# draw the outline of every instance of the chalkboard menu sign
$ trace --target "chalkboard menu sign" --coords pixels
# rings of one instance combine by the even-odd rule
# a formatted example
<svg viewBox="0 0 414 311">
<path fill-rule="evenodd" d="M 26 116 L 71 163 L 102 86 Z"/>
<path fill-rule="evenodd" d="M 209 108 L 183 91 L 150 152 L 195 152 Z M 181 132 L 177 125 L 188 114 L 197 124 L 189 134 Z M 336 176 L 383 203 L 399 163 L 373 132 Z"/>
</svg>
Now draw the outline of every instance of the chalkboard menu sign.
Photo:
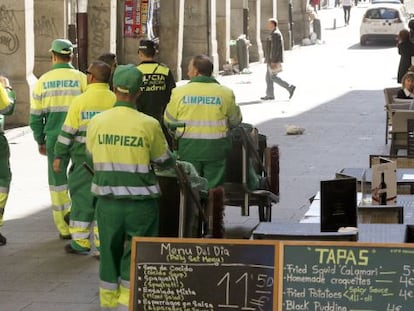
<svg viewBox="0 0 414 311">
<path fill-rule="evenodd" d="M 197 239 L 133 238 L 131 264 L 131 285 L 130 310 L 150 310 L 165 311 L 178 310 L 183 311 L 252 310 L 271 311 L 275 308 L 277 291 L 275 287 L 277 245 L 271 241 L 237 240 Z"/>
<path fill-rule="evenodd" d="M 334 243 L 328 242 L 283 242 L 280 251 L 282 253 L 283 279 L 280 279 L 282 292 L 278 310 L 305 310 L 350 311 L 354 310 L 363 311 L 414 311 L 414 248 L 406 244 L 371 244 L 338 242 Z"/>
</svg>

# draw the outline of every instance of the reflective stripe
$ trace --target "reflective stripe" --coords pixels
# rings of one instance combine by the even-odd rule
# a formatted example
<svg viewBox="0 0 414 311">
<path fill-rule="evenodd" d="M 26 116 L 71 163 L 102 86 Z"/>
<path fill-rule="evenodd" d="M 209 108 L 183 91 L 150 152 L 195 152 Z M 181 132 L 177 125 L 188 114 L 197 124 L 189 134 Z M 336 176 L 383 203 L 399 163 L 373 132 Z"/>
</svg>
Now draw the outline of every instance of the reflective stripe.
<svg viewBox="0 0 414 311">
<path fill-rule="evenodd" d="M 92 183 L 91 191 L 95 194 L 105 196 L 103 195 L 113 194 L 119 196 L 134 195 L 132 196 L 139 195 L 144 195 L 142 196 L 148 195 L 157 194 L 160 192 L 159 187 L 158 185 L 143 187 L 120 186 L 101 186 L 97 185 L 94 183 Z"/>
<path fill-rule="evenodd" d="M 63 185 L 56 186 L 52 185 L 49 185 L 49 190 L 52 191 L 56 192 L 67 191 L 68 189 L 68 188 L 67 184 Z"/>
<path fill-rule="evenodd" d="M 60 135 L 59 134 L 57 141 L 63 144 L 68 146 L 69 145 L 72 143 L 72 140 L 68 138 L 64 137 Z"/>
<path fill-rule="evenodd" d="M 66 203 L 62 205 L 52 205 L 52 210 L 58 212 L 64 211 L 70 208 L 70 203 Z"/>
<path fill-rule="evenodd" d="M 70 106 L 55 106 L 53 107 L 49 107 L 47 110 L 50 112 L 67 112 L 69 107 Z"/>
<path fill-rule="evenodd" d="M 124 280 L 121 279 L 120 284 L 122 286 L 127 289 L 130 289 L 130 281 Z"/>
<path fill-rule="evenodd" d="M 60 90 L 55 90 L 47 91 L 43 92 L 39 100 L 42 99 L 44 99 L 48 97 L 54 97 L 61 96 L 59 97 L 70 96 L 76 96 L 81 94 L 81 91 L 78 89 L 67 89 L 69 90 L 63 89 L 58 89 Z"/>
<path fill-rule="evenodd" d="M 7 187 L 0 187 L 0 193 L 3 193 L 8 194 L 9 190 L 9 188 Z"/>
<path fill-rule="evenodd" d="M 78 130 L 80 132 L 86 132 L 86 131 L 88 127 L 88 125 L 81 125 Z"/>
<path fill-rule="evenodd" d="M 185 132 L 182 136 L 182 138 L 201 139 L 219 139 L 227 137 L 227 133 L 226 132 L 218 133 L 193 133 Z"/>
<path fill-rule="evenodd" d="M 119 283 L 112 283 L 101 280 L 100 279 L 100 283 L 99 287 L 100 287 L 107 290 L 114 290 L 112 291 L 118 290 L 119 285 L 117 284 Z"/>
<path fill-rule="evenodd" d="M 119 172 L 138 173 L 146 173 L 150 172 L 150 166 L 146 165 L 131 164 L 111 163 L 94 163 L 94 169 L 97 171 L 109 171 L 113 172 L 115 171 Z"/>
<path fill-rule="evenodd" d="M 159 157 L 153 160 L 153 162 L 158 163 L 162 163 L 166 161 L 170 158 L 171 158 L 171 156 L 169 152 L 166 152 L 166 153 Z"/>
<path fill-rule="evenodd" d="M 165 111 L 165 115 L 169 120 L 173 122 L 177 122 L 178 120 L 173 117 L 168 111 Z"/>
<path fill-rule="evenodd" d="M 84 233 L 79 232 L 75 233 L 71 233 L 71 236 L 73 240 L 75 240 L 88 239 L 89 237 L 89 231 L 88 233 Z"/>
<path fill-rule="evenodd" d="M 82 143 L 86 143 L 86 137 L 82 136 L 77 136 L 73 139 L 77 142 Z"/>
<path fill-rule="evenodd" d="M 43 114 L 43 110 L 42 109 L 38 110 L 40 109 L 32 109 L 34 108 L 30 109 L 30 114 L 39 116 Z"/>
<path fill-rule="evenodd" d="M 32 93 L 32 97 L 34 100 L 41 101 L 42 100 L 42 96 L 41 95 L 33 94 Z"/>
<path fill-rule="evenodd" d="M 62 127 L 62 129 L 63 131 L 73 135 L 74 134 L 77 132 L 77 129 L 74 128 L 64 124 Z"/>
<path fill-rule="evenodd" d="M 76 221 L 70 220 L 70 226 L 73 227 L 85 229 L 89 228 L 89 227 L 91 223 L 89 222 L 80 221 Z"/>
<path fill-rule="evenodd" d="M 198 127 L 218 127 L 227 126 L 227 122 L 226 119 L 222 119 L 224 120 L 196 120 L 198 121 L 192 120 L 179 120 L 185 123 L 187 127 L 191 126 Z"/>
</svg>

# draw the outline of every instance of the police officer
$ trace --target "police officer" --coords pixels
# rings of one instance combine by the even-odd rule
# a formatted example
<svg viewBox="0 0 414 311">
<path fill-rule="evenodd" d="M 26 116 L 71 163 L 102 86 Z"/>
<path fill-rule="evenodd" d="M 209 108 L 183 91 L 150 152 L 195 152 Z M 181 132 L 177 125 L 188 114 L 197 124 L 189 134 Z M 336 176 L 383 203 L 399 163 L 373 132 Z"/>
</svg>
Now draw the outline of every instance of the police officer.
<svg viewBox="0 0 414 311">
<path fill-rule="evenodd" d="M 157 51 L 157 44 L 151 40 L 141 40 L 138 49 L 138 57 L 140 61 L 139 65 L 137 67 L 143 74 L 143 82 L 141 88 L 141 94 L 137 100 L 137 109 L 142 112 L 155 118 L 160 121 L 163 130 L 170 147 L 171 145 L 171 138 L 162 121 L 165 108 L 170 99 L 172 89 L 176 86 L 174 77 L 171 71 L 167 66 L 156 61 L 155 58 Z"/>
<path fill-rule="evenodd" d="M 29 124 L 33 132 L 34 138 L 38 144 L 39 154 L 47 155 L 48 161 L 48 179 L 53 211 L 53 218 L 56 226 L 62 239 L 71 239 L 68 223 L 65 220 L 65 216 L 69 213 L 71 204 L 68 194 L 66 168 L 68 164 L 69 158 L 65 156 L 61 160 L 61 171 L 57 173 L 53 171 L 52 165 L 54 158 L 54 147 L 69 107 L 75 97 L 85 91 L 87 82 L 85 74 L 75 69 L 71 64 L 73 52 L 73 46 L 70 41 L 63 39 L 57 39 L 53 41 L 50 51 L 52 57 L 52 69 L 40 77 L 34 88 L 31 100 L 30 120 Z"/>
<path fill-rule="evenodd" d="M 95 212 L 94 203 L 94 198 L 90 190 L 92 181 L 92 174 L 86 170 L 83 164 L 85 163 L 92 167 L 90 157 L 86 155 L 86 149 L 85 142 L 87 126 L 93 116 L 107 109 L 112 108 L 116 100 L 115 95 L 109 88 L 108 82 L 111 74 L 111 67 L 102 61 L 93 61 L 86 72 L 88 85 L 86 91 L 82 94 L 76 97 L 69 108 L 65 121 L 58 137 L 55 147 L 55 159 L 53 163 L 54 172 L 61 172 L 60 166 L 62 158 L 71 157 L 72 164 L 68 178 L 68 183 L 72 204 L 71 208 L 69 228 L 72 239 L 71 243 L 65 246 L 66 253 L 87 254 L 91 248 L 89 234 L 91 225 L 94 219 Z M 97 232 L 97 228 L 95 225 L 95 246 L 99 250 L 99 242 Z"/>
<path fill-rule="evenodd" d="M 214 188 L 224 183 L 226 158 L 231 146 L 231 141 L 228 131 L 230 126 L 237 126 L 242 120 L 240 109 L 235 102 L 235 97 L 232 90 L 219 84 L 212 76 L 213 64 L 209 57 L 205 55 L 197 55 L 191 59 L 188 68 L 189 83 L 176 88 L 172 91 L 171 99 L 165 110 L 164 119 L 166 123 L 185 122 L 185 128 L 177 128 L 177 134 L 180 138 L 178 146 L 178 153 L 180 160 L 191 162 L 201 176 L 208 180 L 209 188 Z"/>
<path fill-rule="evenodd" d="M 9 161 L 10 155 L 9 145 L 8 144 L 7 139 L 4 134 L 4 115 L 9 115 L 13 113 L 15 106 L 15 93 L 12 89 L 8 79 L 4 76 L 0 76 L 0 228 L 3 224 L 3 217 L 6 204 L 8 197 L 9 190 L 11 179 L 11 173 Z M 5 245 L 7 241 L 5 237 L 0 233 L 0 246 Z"/>
<path fill-rule="evenodd" d="M 159 211 L 157 198 L 160 194 L 157 178 L 152 168 L 152 164 L 168 167 L 172 166 L 175 162 L 170 152 L 158 121 L 140 112 L 136 111 L 135 106 L 136 99 L 139 95 L 143 74 L 132 64 L 127 65 L 120 65 L 116 68 L 113 79 L 113 83 L 117 100 L 113 108 L 99 114 L 90 121 L 87 132 L 86 142 L 87 150 L 92 154 L 94 173 L 91 191 L 97 196 L 96 208 L 101 246 L 100 263 L 100 304 L 102 309 L 107 310 L 117 309 L 128 310 L 130 270 L 131 238 L 135 236 L 154 236 L 158 235 Z"/>
</svg>

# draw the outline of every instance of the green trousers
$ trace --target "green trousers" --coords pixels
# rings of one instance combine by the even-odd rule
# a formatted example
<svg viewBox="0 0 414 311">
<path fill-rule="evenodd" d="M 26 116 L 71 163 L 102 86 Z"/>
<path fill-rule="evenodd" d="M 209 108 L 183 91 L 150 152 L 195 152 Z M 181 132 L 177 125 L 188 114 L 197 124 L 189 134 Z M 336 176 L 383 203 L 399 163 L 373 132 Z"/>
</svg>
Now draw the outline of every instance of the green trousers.
<svg viewBox="0 0 414 311">
<path fill-rule="evenodd" d="M 199 161 L 191 159 L 180 158 L 180 160 L 186 161 L 192 163 L 195 168 L 200 176 L 206 178 L 208 182 L 209 189 L 214 188 L 223 184 L 225 180 L 226 166 L 226 159 L 223 159 L 211 161 Z"/>
<path fill-rule="evenodd" d="M 123 308 L 127 308 L 129 303 L 129 285 L 130 275 L 131 241 L 132 237 L 139 236 L 158 236 L 159 212 L 158 201 L 155 199 L 137 200 L 115 199 L 110 199 L 98 196 L 96 204 L 101 248 L 100 255 L 100 288 L 99 288 L 101 308 L 107 310 L 114 310 L 118 307 Z"/>
<path fill-rule="evenodd" d="M 10 156 L 10 152 L 8 143 L 6 138 L 4 134 L 0 132 L 0 228 L 3 224 L 3 217 L 6 204 L 8 196 L 11 179 L 11 173 L 9 161 Z"/>
<path fill-rule="evenodd" d="M 93 176 L 84 168 L 83 164 L 87 159 L 79 158 L 81 159 L 73 159 L 73 164 L 69 172 L 68 179 L 68 184 L 71 201 L 71 209 L 69 229 L 71 234 L 72 240 L 71 244 L 73 248 L 81 251 L 91 249 L 90 236 L 91 227 L 95 219 L 95 198 L 91 191 L 91 185 Z M 96 222 L 94 228 L 94 242 L 97 249 L 99 249 L 99 237 Z"/>
<path fill-rule="evenodd" d="M 46 145 L 48 162 L 48 177 L 49 189 L 51 198 L 54 223 L 60 234 L 65 235 L 70 235 L 68 224 L 64 220 L 64 216 L 69 213 L 71 204 L 68 192 L 67 179 L 67 172 L 66 172 L 69 161 L 69 158 L 62 158 L 61 163 L 61 173 L 55 173 L 52 166 L 54 158 L 54 148 L 57 138 L 58 137 L 47 137 L 46 141 Z"/>
</svg>

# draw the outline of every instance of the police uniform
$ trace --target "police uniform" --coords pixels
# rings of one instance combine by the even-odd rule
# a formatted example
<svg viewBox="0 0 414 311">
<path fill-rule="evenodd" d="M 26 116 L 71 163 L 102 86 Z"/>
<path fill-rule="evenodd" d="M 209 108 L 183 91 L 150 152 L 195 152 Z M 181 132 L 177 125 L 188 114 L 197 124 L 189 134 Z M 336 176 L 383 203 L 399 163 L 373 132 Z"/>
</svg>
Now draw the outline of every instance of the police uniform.
<svg viewBox="0 0 414 311">
<path fill-rule="evenodd" d="M 97 218 L 101 245 L 100 264 L 100 300 L 101 308 L 105 310 L 128 310 L 130 269 L 131 238 L 135 236 L 157 236 L 158 229 L 159 210 L 157 200 L 160 194 L 157 178 L 150 163 L 161 165 L 170 166 L 174 164 L 174 160 L 168 150 L 167 144 L 158 121 L 136 110 L 134 102 L 125 102 L 117 100 L 113 108 L 99 114 L 90 121 L 87 132 L 86 143 L 87 149 L 91 153 L 93 161 L 94 175 L 91 189 L 97 198 Z M 136 94 L 142 81 L 142 74 L 133 64 L 118 66 L 114 74 L 113 84 L 117 92 Z"/>
<path fill-rule="evenodd" d="M 72 238 L 70 246 L 76 251 L 89 251 L 91 247 L 89 237 L 90 227 L 94 218 L 95 210 L 93 201 L 94 197 L 90 191 L 92 180 L 92 174 L 86 170 L 82 163 L 86 162 L 91 168 L 92 165 L 90 157 L 86 155 L 86 148 L 85 143 L 87 127 L 92 117 L 101 112 L 113 107 L 116 100 L 115 94 L 109 90 L 109 85 L 106 83 L 92 83 L 87 86 L 86 92 L 76 97 L 71 105 L 60 133 L 55 146 L 55 156 L 61 158 L 65 158 L 70 155 L 72 163 L 68 178 L 68 182 L 71 199 L 71 211 L 69 228 Z M 99 250 L 99 240 L 95 233 L 95 245 Z M 97 227 L 95 226 L 96 232 L 97 234 Z"/>
<path fill-rule="evenodd" d="M 53 65 L 52 70 L 42 75 L 36 84 L 31 99 L 30 120 L 29 124 L 33 132 L 34 138 L 39 145 L 46 144 L 46 149 L 48 160 L 48 179 L 53 211 L 53 216 L 55 224 L 59 232 L 62 237 L 70 237 L 69 226 L 64 220 L 64 216 L 70 211 L 70 199 L 68 195 L 66 168 L 68 164 L 69 157 L 62 157 L 62 170 L 59 174 L 54 172 L 52 166 L 54 158 L 54 147 L 61 128 L 66 116 L 69 107 L 75 97 L 85 91 L 87 82 L 86 75 L 76 69 L 69 63 L 59 63 Z M 71 54 L 73 49 L 72 45 L 69 40 L 58 39 L 53 41 L 51 51 L 63 54 Z"/>
<path fill-rule="evenodd" d="M 11 179 L 11 173 L 9 161 L 10 155 L 9 145 L 8 144 L 7 139 L 4 134 L 4 115 L 9 115 L 13 113 L 15 106 L 15 95 L 14 91 L 10 88 L 6 88 L 0 83 L 0 228 L 3 224 L 3 218 L 5 207 L 7 201 Z M 0 246 L 6 244 L 6 239 L 0 233 Z"/>
<path fill-rule="evenodd" d="M 170 101 L 165 110 L 164 119 L 166 123 L 177 122 L 184 122 L 186 125 L 184 129 L 180 128 L 177 129 L 177 136 L 180 137 L 178 148 L 178 153 L 180 160 L 191 162 L 194 166 L 200 175 L 208 180 L 209 188 L 213 188 L 223 183 L 225 175 L 225 167 L 227 154 L 231 146 L 231 142 L 228 132 L 228 125 L 234 126 L 239 124 L 242 118 L 240 108 L 236 105 L 234 94 L 232 90 L 218 83 L 214 78 L 205 76 L 196 76 L 190 80 L 188 84 L 173 89 Z"/>
</svg>

